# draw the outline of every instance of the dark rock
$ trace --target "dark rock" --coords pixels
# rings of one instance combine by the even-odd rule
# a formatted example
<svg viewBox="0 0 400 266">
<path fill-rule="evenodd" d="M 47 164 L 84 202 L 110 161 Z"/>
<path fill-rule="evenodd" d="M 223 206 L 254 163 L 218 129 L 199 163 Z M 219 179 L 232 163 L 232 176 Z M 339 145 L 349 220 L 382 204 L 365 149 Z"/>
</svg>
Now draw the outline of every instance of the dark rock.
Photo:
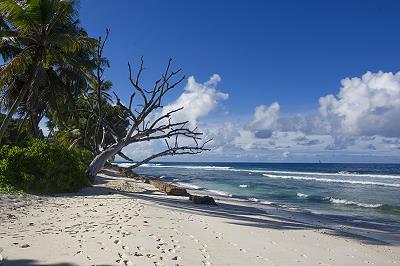
<svg viewBox="0 0 400 266">
<path fill-rule="evenodd" d="M 165 191 L 168 195 L 181 196 L 189 196 L 189 194 L 186 190 L 185 188 L 170 185 L 168 186 L 167 186 Z"/>
<path fill-rule="evenodd" d="M 149 180 L 149 183 L 154 186 L 158 188 L 159 190 L 164 192 L 168 195 L 179 196 L 189 196 L 189 194 L 185 189 L 172 184 L 169 184 L 165 182 L 157 180 Z"/>
<path fill-rule="evenodd" d="M 217 205 L 215 201 L 212 197 L 208 196 L 201 196 L 193 195 L 189 195 L 189 198 L 193 203 L 198 204 L 215 205 L 215 206 Z"/>
</svg>

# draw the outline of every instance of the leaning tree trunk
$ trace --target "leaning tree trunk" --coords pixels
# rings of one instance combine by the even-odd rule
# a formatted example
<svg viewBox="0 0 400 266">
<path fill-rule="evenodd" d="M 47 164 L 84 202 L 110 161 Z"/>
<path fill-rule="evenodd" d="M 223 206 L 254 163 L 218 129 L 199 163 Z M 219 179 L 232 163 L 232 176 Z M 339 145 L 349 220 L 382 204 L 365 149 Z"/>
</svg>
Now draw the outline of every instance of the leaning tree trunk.
<svg viewBox="0 0 400 266">
<path fill-rule="evenodd" d="M 105 164 L 108 160 L 112 158 L 120 152 L 124 147 L 128 145 L 130 137 L 136 128 L 136 126 L 131 126 L 131 127 L 126 134 L 125 137 L 119 140 L 114 144 L 107 148 L 96 156 L 91 162 L 87 171 L 87 175 L 89 176 L 91 182 L 93 183 L 98 172 L 103 169 Z"/>
<path fill-rule="evenodd" d="M 31 77 L 24 85 L 16 100 L 15 100 L 3 121 L 0 128 L 0 144 L 7 128 L 13 116 L 16 112 L 24 97 L 28 90 L 31 90 L 35 84 L 36 81 L 39 75 L 40 67 L 40 61 L 38 61 L 35 65 L 34 71 L 32 76 Z"/>
<path fill-rule="evenodd" d="M 124 139 L 120 141 L 119 141 L 103 151 L 94 158 L 92 162 L 91 162 L 87 171 L 87 175 L 89 176 L 91 182 L 93 183 L 96 176 L 100 170 L 102 170 L 106 162 L 114 156 L 116 155 L 126 146 L 125 139 Z"/>
</svg>

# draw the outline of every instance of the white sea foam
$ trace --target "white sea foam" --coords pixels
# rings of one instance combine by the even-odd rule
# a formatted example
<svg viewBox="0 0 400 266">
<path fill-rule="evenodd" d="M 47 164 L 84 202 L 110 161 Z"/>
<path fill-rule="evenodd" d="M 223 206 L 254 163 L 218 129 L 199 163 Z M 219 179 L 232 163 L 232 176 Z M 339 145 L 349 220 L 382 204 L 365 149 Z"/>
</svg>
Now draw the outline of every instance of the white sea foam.
<svg viewBox="0 0 400 266">
<path fill-rule="evenodd" d="M 248 200 L 255 202 L 259 202 L 259 199 L 255 198 L 249 198 Z"/>
<path fill-rule="evenodd" d="M 306 194 L 301 193 L 297 193 L 297 196 L 303 198 L 308 198 L 308 195 Z"/>
<path fill-rule="evenodd" d="M 277 205 L 276 203 L 269 201 L 261 201 L 257 198 L 248 198 L 248 200 L 254 202 L 266 205 Z"/>
<path fill-rule="evenodd" d="M 382 204 L 371 204 L 361 203 L 353 201 L 342 199 L 338 199 L 330 197 L 325 198 L 325 199 L 330 201 L 331 203 L 336 204 L 353 205 L 360 206 L 358 207 L 371 208 L 378 208 L 384 205 Z"/>
<path fill-rule="evenodd" d="M 229 193 L 224 191 L 215 190 L 209 189 L 210 190 L 206 190 L 208 191 L 215 194 L 219 195 L 224 196 L 232 197 L 232 194 Z"/>
<path fill-rule="evenodd" d="M 176 183 L 180 186 L 181 186 L 185 188 L 197 190 L 202 188 L 201 187 L 196 185 L 185 183 L 180 182 Z"/>
<path fill-rule="evenodd" d="M 247 188 L 249 186 L 246 184 L 242 184 L 238 186 L 242 188 Z"/>
<path fill-rule="evenodd" d="M 274 202 L 266 201 L 262 201 L 259 203 L 266 205 L 275 205 L 275 203 Z"/>
<path fill-rule="evenodd" d="M 193 169 L 215 171 L 230 171 L 237 172 L 260 173 L 282 174 L 301 175 L 331 176 L 354 177 L 380 178 L 387 179 L 400 179 L 400 175 L 395 175 L 373 174 L 361 174 L 356 172 L 340 171 L 336 173 L 312 172 L 287 171 L 268 170 L 258 169 L 242 169 L 234 168 L 226 166 L 202 166 L 180 165 L 173 165 L 151 164 L 145 164 L 140 167 L 146 167 L 169 168 L 174 168 Z"/>
<path fill-rule="evenodd" d="M 121 163 L 115 163 L 115 165 L 122 167 L 128 167 L 134 165 L 134 163 L 123 162 Z"/>
<path fill-rule="evenodd" d="M 296 176 L 282 175 L 278 175 L 264 174 L 262 175 L 270 178 L 281 179 L 306 180 L 309 181 L 314 181 L 330 183 L 346 183 L 350 184 L 367 185 L 383 186 L 390 187 L 400 187 L 400 184 L 386 183 L 379 182 L 365 181 L 354 180 L 340 179 L 317 178 L 316 177 Z"/>
<path fill-rule="evenodd" d="M 150 163 L 148 164 L 143 164 L 139 167 L 154 167 L 163 166 L 161 164 L 155 163 Z"/>
<path fill-rule="evenodd" d="M 171 165 L 153 164 L 145 164 L 141 166 L 143 167 L 147 167 L 162 168 L 176 168 L 191 169 L 210 170 L 227 170 L 231 169 L 231 167 L 213 166 L 202 166 L 178 165 Z"/>
<path fill-rule="evenodd" d="M 265 170 L 264 173 L 281 174 L 303 175 L 307 175 L 328 176 L 332 176 L 353 177 L 363 177 L 374 178 L 395 179 L 400 179 L 400 176 L 396 175 L 390 175 L 370 174 L 364 174 L 354 173 L 343 171 L 341 171 L 337 173 L 333 173 L 313 172 L 306 172 L 286 171 L 279 171 Z"/>
</svg>

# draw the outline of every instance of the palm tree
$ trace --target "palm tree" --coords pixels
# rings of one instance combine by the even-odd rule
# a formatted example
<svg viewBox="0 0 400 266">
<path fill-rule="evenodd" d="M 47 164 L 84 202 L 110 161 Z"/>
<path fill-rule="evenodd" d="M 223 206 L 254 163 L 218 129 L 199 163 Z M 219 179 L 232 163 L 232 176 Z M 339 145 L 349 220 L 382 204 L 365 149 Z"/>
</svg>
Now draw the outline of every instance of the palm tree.
<svg viewBox="0 0 400 266">
<path fill-rule="evenodd" d="M 4 98 L 8 98 L 8 111 L 0 129 L 0 142 L 8 125 L 21 103 L 25 100 L 26 104 L 32 113 L 33 118 L 36 114 L 40 97 L 39 87 L 50 89 L 48 76 L 49 70 L 55 71 L 60 68 L 73 70 L 85 76 L 87 72 L 85 68 L 75 56 L 77 52 L 84 50 L 88 51 L 97 44 L 96 40 L 88 37 L 86 33 L 80 28 L 74 0 L 0 0 L 0 53 L 6 63 L 0 67 L 0 91 Z"/>
</svg>

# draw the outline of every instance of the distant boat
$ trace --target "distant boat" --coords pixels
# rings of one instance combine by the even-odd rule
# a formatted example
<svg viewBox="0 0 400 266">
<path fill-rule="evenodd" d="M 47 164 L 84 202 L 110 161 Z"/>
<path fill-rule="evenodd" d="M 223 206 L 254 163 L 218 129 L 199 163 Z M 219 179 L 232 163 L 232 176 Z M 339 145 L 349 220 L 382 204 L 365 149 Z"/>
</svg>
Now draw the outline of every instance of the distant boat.
<svg viewBox="0 0 400 266">
<path fill-rule="evenodd" d="M 321 160 L 318 160 L 318 163 L 322 163 Z"/>
</svg>

